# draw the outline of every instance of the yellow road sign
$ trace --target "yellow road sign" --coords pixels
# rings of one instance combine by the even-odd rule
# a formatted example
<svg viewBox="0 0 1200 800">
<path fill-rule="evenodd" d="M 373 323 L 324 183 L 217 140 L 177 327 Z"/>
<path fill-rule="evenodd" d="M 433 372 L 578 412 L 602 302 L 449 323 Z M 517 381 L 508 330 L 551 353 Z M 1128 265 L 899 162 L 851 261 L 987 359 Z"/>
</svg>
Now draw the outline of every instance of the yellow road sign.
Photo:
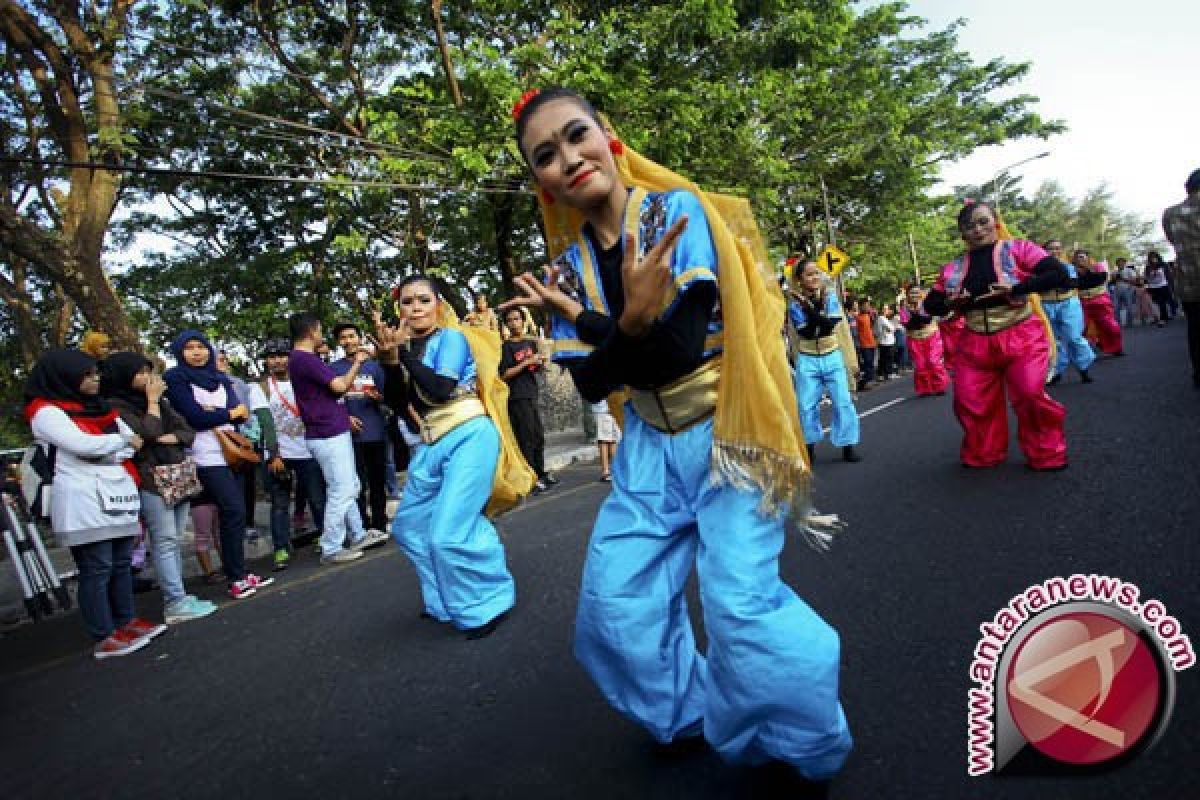
<svg viewBox="0 0 1200 800">
<path fill-rule="evenodd" d="M 849 258 L 847 254 L 833 245 L 827 245 L 821 250 L 816 259 L 817 266 L 831 276 L 836 276 L 849 262 Z"/>
</svg>

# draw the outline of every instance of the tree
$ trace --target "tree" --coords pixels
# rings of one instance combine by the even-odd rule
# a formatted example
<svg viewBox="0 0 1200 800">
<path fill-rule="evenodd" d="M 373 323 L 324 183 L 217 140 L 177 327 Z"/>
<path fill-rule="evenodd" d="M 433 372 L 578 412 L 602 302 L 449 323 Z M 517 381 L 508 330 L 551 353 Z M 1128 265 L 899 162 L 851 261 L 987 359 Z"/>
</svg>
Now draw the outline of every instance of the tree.
<svg viewBox="0 0 1200 800">
<path fill-rule="evenodd" d="M 129 210 L 111 230 L 113 247 L 126 246 L 148 229 L 176 243 L 166 252 L 140 247 L 115 280 L 149 341 L 162 342 L 183 324 L 199 325 L 224 338 L 257 341 L 297 307 L 362 316 L 404 272 L 422 268 L 441 276 L 458 303 L 472 288 L 506 293 L 513 277 L 543 259 L 539 222 L 522 157 L 512 142 L 510 103 L 530 86 L 571 85 L 595 101 L 632 146 L 708 187 L 750 196 L 764 231 L 779 255 L 817 244 L 819 179 L 829 183 L 833 221 L 847 240 L 902 243 L 939 202 L 926 197 L 940 162 L 1008 138 L 1047 135 L 1061 128 L 1027 111 L 1031 98 L 991 99 L 1028 69 L 996 60 L 978 66 L 957 50 L 956 27 L 930 32 L 898 2 L 858 11 L 848 0 L 772 3 L 699 0 L 612 3 L 493 0 L 447 6 L 433 0 L 340 0 L 319 5 L 216 0 L 141 5 L 127 38 L 112 41 L 132 77 L 121 84 L 126 135 L 119 155 L 127 166 L 168 172 L 130 175 L 121 198 Z M 886 271 L 902 263 L 864 249 L 862 263 Z M 210 175 L 272 175 L 271 181 Z"/>
<path fill-rule="evenodd" d="M 138 347 L 138 338 L 105 272 L 102 261 L 106 233 L 121 192 L 121 172 L 93 165 L 121 166 L 127 152 L 114 64 L 132 0 L 85 4 L 58 0 L 43 3 L 40 11 L 29 11 L 13 0 L 0 0 L 0 40 L 3 44 L 3 73 L 0 77 L 0 125 L 4 134 L 0 149 L 0 297 L 10 309 L 18 334 L 23 339 L 22 359 L 28 366 L 46 341 L 62 344 L 76 306 L 89 324 L 110 334 L 118 345 Z M 53 296 L 59 311 L 48 330 L 33 310 Z"/>
</svg>

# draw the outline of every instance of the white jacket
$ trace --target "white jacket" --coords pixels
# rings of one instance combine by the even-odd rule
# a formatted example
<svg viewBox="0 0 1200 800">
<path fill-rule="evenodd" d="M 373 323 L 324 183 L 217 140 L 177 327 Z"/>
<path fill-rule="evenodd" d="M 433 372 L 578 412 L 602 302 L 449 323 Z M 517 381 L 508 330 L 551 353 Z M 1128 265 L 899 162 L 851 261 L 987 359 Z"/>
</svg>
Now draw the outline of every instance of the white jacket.
<svg viewBox="0 0 1200 800">
<path fill-rule="evenodd" d="M 30 423 L 33 435 L 40 445 L 53 445 L 56 450 L 50 509 L 52 528 L 61 544 L 71 546 L 137 535 L 140 504 L 136 483 L 121 464 L 135 452 L 130 445 L 133 433 L 120 419 L 116 421 L 120 433 L 106 434 L 90 434 L 82 431 L 64 411 L 54 406 L 46 406 L 37 411 Z"/>
</svg>

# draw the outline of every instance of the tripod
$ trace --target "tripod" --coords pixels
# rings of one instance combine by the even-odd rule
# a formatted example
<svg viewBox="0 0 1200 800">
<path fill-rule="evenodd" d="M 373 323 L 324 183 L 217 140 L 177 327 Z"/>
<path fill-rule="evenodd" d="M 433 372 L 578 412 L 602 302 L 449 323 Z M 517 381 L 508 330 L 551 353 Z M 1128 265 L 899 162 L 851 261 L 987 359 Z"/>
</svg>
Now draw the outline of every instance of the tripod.
<svg viewBox="0 0 1200 800">
<path fill-rule="evenodd" d="M 36 621 L 53 613 L 55 599 L 60 610 L 71 608 L 71 599 L 46 551 L 19 486 L 10 482 L 0 483 L 0 529 L 23 592 L 25 606 L 31 618 Z"/>
</svg>

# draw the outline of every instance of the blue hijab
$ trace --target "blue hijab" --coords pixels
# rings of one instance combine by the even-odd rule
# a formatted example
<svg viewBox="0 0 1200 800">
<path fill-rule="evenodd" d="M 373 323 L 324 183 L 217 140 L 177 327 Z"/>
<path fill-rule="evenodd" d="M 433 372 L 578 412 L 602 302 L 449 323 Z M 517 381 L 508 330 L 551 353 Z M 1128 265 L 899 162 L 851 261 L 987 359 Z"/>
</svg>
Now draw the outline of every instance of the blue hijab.
<svg viewBox="0 0 1200 800">
<path fill-rule="evenodd" d="M 216 368 L 217 354 L 212 344 L 202 332 L 194 329 L 188 329 L 181 332 L 170 344 L 169 349 L 178 364 L 164 373 L 164 379 L 173 380 L 182 377 L 187 383 L 197 386 L 206 391 L 213 391 L 223 384 L 232 398 L 234 390 L 232 384 L 227 377 Z M 194 367 L 187 364 L 183 355 L 184 345 L 193 340 L 201 342 L 209 351 L 209 359 L 203 367 Z"/>
</svg>

